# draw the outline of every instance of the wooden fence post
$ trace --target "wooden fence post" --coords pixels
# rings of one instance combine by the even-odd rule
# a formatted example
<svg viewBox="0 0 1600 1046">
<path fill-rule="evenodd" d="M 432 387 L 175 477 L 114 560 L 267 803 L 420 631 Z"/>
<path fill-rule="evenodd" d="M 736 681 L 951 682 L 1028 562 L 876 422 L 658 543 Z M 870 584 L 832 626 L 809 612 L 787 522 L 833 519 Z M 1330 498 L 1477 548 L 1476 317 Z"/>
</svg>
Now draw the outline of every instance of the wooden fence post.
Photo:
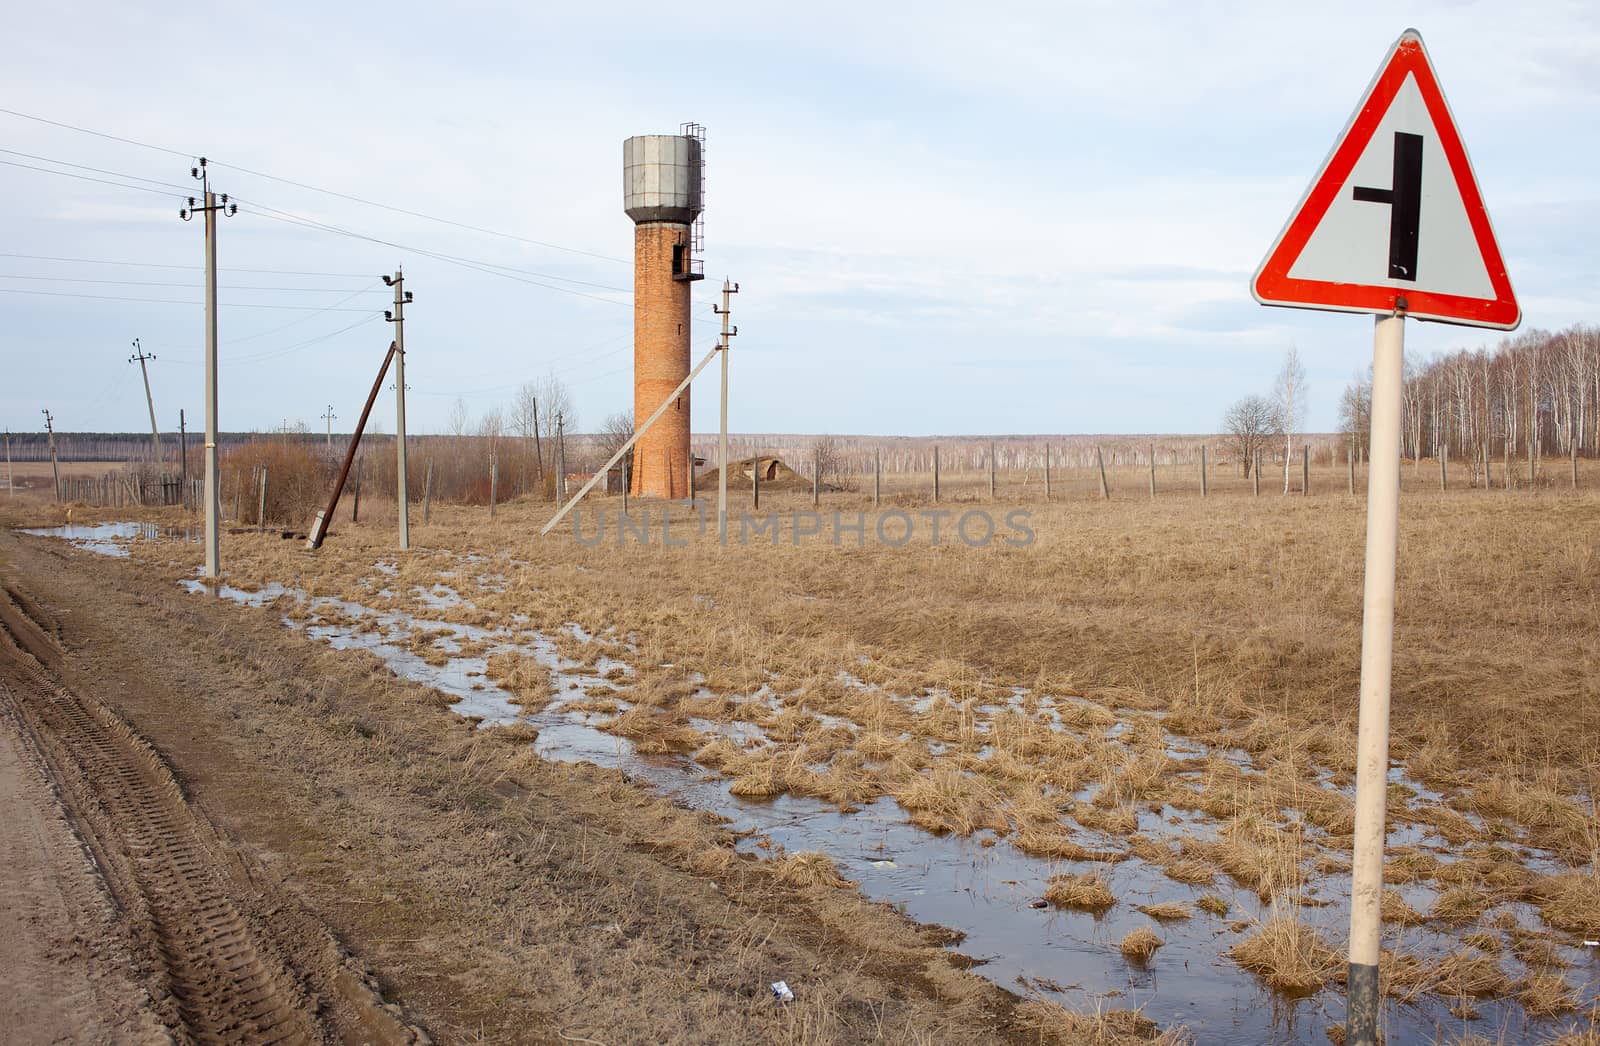
<svg viewBox="0 0 1600 1046">
<path fill-rule="evenodd" d="M 1098 444 L 1096 450 L 1097 462 L 1099 477 L 1099 483 L 1102 500 L 1109 500 L 1109 491 L 1106 476 L 1102 450 Z"/>
</svg>

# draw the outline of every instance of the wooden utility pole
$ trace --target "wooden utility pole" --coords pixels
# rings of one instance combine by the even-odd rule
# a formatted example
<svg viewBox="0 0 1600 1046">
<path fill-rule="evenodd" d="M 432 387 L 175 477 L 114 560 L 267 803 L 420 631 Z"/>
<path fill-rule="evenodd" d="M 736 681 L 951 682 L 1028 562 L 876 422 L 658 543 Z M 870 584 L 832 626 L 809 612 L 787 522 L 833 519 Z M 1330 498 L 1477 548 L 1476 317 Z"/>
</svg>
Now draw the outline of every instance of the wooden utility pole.
<svg viewBox="0 0 1600 1046">
<path fill-rule="evenodd" d="M 1052 493 L 1051 488 L 1050 455 L 1050 446 L 1047 442 L 1044 447 L 1043 471 L 1044 473 L 1044 489 L 1045 501 L 1050 502 Z"/>
<path fill-rule="evenodd" d="M 61 485 L 58 466 L 56 448 L 53 435 L 53 417 L 48 409 L 41 409 L 45 417 L 52 468 L 55 494 L 55 500 L 59 503 L 61 499 Z"/>
<path fill-rule="evenodd" d="M 7 428 L 5 438 L 7 473 L 7 481 L 8 499 L 14 497 L 14 484 L 11 459 L 11 449 L 9 428 Z M 1574 458 L 1574 484 L 1576 481 L 1576 467 Z"/>
<path fill-rule="evenodd" d="M 1156 475 L 1154 445 L 1153 443 L 1149 445 L 1149 494 L 1152 500 L 1156 497 Z"/>
<path fill-rule="evenodd" d="M 880 505 L 881 497 L 881 447 L 875 449 L 874 483 L 873 488 L 873 505 L 876 507 Z M 1574 456 L 1574 486 L 1576 486 L 1576 460 Z"/>
<path fill-rule="evenodd" d="M 427 460 L 425 477 L 424 503 L 423 508 L 424 512 L 423 519 L 425 525 L 429 522 L 433 468 L 433 460 L 431 457 Z"/>
<path fill-rule="evenodd" d="M 184 477 L 186 484 L 188 479 L 187 472 L 187 453 L 186 422 L 184 410 L 180 408 L 180 470 Z"/>
<path fill-rule="evenodd" d="M 996 494 L 996 460 L 995 458 L 996 450 L 994 442 L 991 442 L 989 450 L 989 497 L 990 501 L 994 501 Z"/>
<path fill-rule="evenodd" d="M 1309 444 L 1305 443 L 1302 448 L 1303 455 L 1302 466 L 1302 496 L 1309 496 Z"/>
<path fill-rule="evenodd" d="M 1348 487 L 1348 491 L 1349 495 L 1354 496 L 1355 492 L 1355 450 L 1356 436 L 1352 431 L 1350 445 L 1347 455 Z"/>
<path fill-rule="evenodd" d="M 940 461 L 939 448 L 936 444 L 933 449 L 933 501 L 938 504 L 940 492 Z"/>
<path fill-rule="evenodd" d="M 369 415 L 396 350 L 395 344 L 391 342 L 359 418 L 328 505 L 317 517 L 308 536 L 306 548 L 312 550 L 319 548 L 329 526 L 350 471 Z M 359 499 L 359 474 L 355 497 Z"/>
<path fill-rule="evenodd" d="M 490 517 L 494 518 L 497 506 L 497 460 L 492 458 L 490 464 L 490 490 L 489 513 Z"/>
<path fill-rule="evenodd" d="M 1252 471 L 1253 477 L 1253 490 L 1254 496 L 1260 497 L 1260 453 L 1258 449 L 1254 454 L 1254 459 Z"/>
<path fill-rule="evenodd" d="M 203 206 L 197 206 L 195 198 L 189 198 L 187 206 L 180 209 L 180 217 L 188 222 L 197 210 L 205 215 L 206 321 L 205 405 L 206 411 L 205 468 L 205 556 L 204 577 L 214 579 L 220 576 L 220 497 L 217 448 L 218 431 L 217 286 L 217 219 L 220 214 L 236 214 L 238 205 L 229 203 L 226 193 L 219 198 L 210 190 L 205 158 L 201 157 L 197 166 L 191 168 L 191 176 L 202 182 Z"/>
<path fill-rule="evenodd" d="M 819 503 L 820 470 L 822 461 L 821 447 L 814 452 L 813 471 L 813 506 L 816 507 Z"/>
<path fill-rule="evenodd" d="M 268 478 L 268 467 L 264 465 L 260 467 L 259 480 L 258 507 L 257 528 L 265 529 L 265 514 Z"/>
<path fill-rule="evenodd" d="M 1099 487 L 1102 500 L 1110 499 L 1101 446 L 1096 445 L 1096 454 L 1099 479 Z"/>
<path fill-rule="evenodd" d="M 1200 491 L 1202 499 L 1207 496 L 1207 483 L 1206 448 L 1203 444 L 1200 449 Z"/>
<path fill-rule="evenodd" d="M 759 510 L 760 503 L 759 499 L 761 464 L 761 457 L 758 451 L 752 460 L 752 501 L 753 509 Z"/>
<path fill-rule="evenodd" d="M 155 355 L 143 353 L 139 338 L 135 338 L 132 343 L 136 353 L 128 358 L 130 363 L 138 362 L 141 368 L 146 395 L 152 434 L 152 462 L 159 465 L 161 458 L 158 429 L 148 377 L 147 361 L 156 359 Z"/>
<path fill-rule="evenodd" d="M 1440 444 L 1440 476 L 1441 492 L 1447 491 L 1448 487 L 1448 442 Z"/>
</svg>

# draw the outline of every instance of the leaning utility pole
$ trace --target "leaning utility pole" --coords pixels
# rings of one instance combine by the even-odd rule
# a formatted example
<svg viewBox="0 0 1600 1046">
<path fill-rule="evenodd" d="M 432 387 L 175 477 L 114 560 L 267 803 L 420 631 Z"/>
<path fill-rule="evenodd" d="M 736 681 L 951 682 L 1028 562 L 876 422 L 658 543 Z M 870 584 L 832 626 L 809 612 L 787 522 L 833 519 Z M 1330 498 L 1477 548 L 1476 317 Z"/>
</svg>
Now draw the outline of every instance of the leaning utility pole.
<svg viewBox="0 0 1600 1046">
<path fill-rule="evenodd" d="M 320 419 L 326 421 L 326 443 L 327 447 L 331 452 L 331 423 L 336 417 L 333 405 L 330 403 L 325 414 Z"/>
<path fill-rule="evenodd" d="M 729 363 L 729 339 L 737 334 L 737 327 L 730 327 L 730 296 L 739 290 L 738 284 L 732 283 L 725 279 L 720 308 L 714 305 L 714 311 L 722 317 L 722 329 L 720 346 L 721 358 L 721 403 L 719 445 L 718 533 L 719 545 L 725 545 L 727 540 L 727 491 L 728 445 L 727 434 Z"/>
<path fill-rule="evenodd" d="M 129 363 L 138 362 L 141 367 L 146 395 L 152 431 L 153 462 L 159 466 L 161 458 L 158 429 L 148 377 L 146 361 L 156 359 L 155 354 L 143 354 L 140 339 L 136 338 L 131 342 L 136 351 L 129 359 Z"/>
<path fill-rule="evenodd" d="M 10 446 L 10 437 L 9 428 L 7 428 L 5 437 L 7 472 L 7 482 L 8 498 L 14 497 L 14 483 L 13 479 Z M 1573 474 L 1576 475 L 1576 469 Z"/>
<path fill-rule="evenodd" d="M 55 492 L 55 499 L 58 503 L 61 499 L 61 492 L 57 457 L 53 434 L 53 417 L 47 408 L 40 411 L 45 415 Z M 8 463 L 9 461 L 9 439 L 8 441 Z"/>
<path fill-rule="evenodd" d="M 187 206 L 180 209 L 180 218 L 189 222 L 197 210 L 205 214 L 206 319 L 205 408 L 206 412 L 205 463 L 205 557 L 204 578 L 217 579 L 220 572 L 220 515 L 217 446 L 218 405 L 216 220 L 219 213 L 236 214 L 237 204 L 229 204 L 226 193 L 219 198 L 209 189 L 205 158 L 201 156 L 197 166 L 191 168 L 191 176 L 202 182 L 203 206 L 197 206 L 195 198 L 190 197 Z"/>
<path fill-rule="evenodd" d="M 395 333 L 396 401 L 397 497 L 398 537 L 399 550 L 409 550 L 409 513 L 407 475 L 405 412 L 404 325 L 404 305 L 413 301 L 412 293 L 403 289 L 404 279 L 402 271 L 397 269 L 393 276 L 384 275 L 383 279 L 385 284 L 393 287 L 395 292 L 393 312 L 385 310 L 385 318 L 394 324 Z"/>
</svg>

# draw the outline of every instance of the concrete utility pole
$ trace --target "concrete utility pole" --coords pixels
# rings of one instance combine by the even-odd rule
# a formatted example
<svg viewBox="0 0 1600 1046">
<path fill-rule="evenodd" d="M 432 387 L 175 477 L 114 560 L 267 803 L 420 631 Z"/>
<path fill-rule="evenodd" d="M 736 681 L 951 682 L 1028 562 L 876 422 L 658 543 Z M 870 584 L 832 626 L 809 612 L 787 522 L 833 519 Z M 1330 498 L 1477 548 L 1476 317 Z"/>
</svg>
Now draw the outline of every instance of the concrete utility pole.
<svg viewBox="0 0 1600 1046">
<path fill-rule="evenodd" d="M 385 311 L 385 318 L 394 324 L 395 333 L 396 401 L 397 498 L 398 540 L 399 550 L 409 550 L 409 512 L 407 478 L 405 395 L 404 305 L 413 301 L 412 293 L 403 289 L 404 279 L 402 271 L 397 269 L 392 277 L 387 275 L 383 277 L 385 284 L 393 287 L 395 292 L 393 312 Z"/>
<path fill-rule="evenodd" d="M 51 458 L 55 492 L 55 499 L 58 503 L 61 499 L 61 490 L 56 451 L 53 435 L 53 417 L 48 409 L 41 410 L 45 417 L 48 436 L 49 451 Z M 9 448 L 8 450 L 8 463 L 9 461 Z"/>
<path fill-rule="evenodd" d="M 191 168 L 191 176 L 202 182 L 203 206 L 197 206 L 195 198 L 190 197 L 187 206 L 180 209 L 180 218 L 189 222 L 197 210 L 205 215 L 206 322 L 205 404 L 206 414 L 205 463 L 205 558 L 204 577 L 214 579 L 220 576 L 220 497 L 217 451 L 218 424 L 217 289 L 216 242 L 218 214 L 236 214 L 238 205 L 229 203 L 226 193 L 219 197 L 210 190 L 205 158 L 201 156 L 197 166 Z"/>
<path fill-rule="evenodd" d="M 321 416 L 321 420 L 325 420 L 326 426 L 326 443 L 327 447 L 331 452 L 331 423 L 336 417 L 333 405 L 330 403 L 327 407 L 325 414 Z"/>
<path fill-rule="evenodd" d="M 158 429 L 148 377 L 146 361 L 157 359 L 155 355 L 143 353 L 139 338 L 135 338 L 132 343 L 136 353 L 128 358 L 130 363 L 136 362 L 140 363 L 146 394 L 152 433 L 153 462 L 159 465 L 161 458 Z"/>
<path fill-rule="evenodd" d="M 722 325 L 720 348 L 721 354 L 721 398 L 719 444 L 718 526 L 719 545 L 727 545 L 727 497 L 728 441 L 729 339 L 737 334 L 737 327 L 730 327 L 730 296 L 739 291 L 739 286 L 725 279 L 722 291 L 722 303 L 720 307 L 713 305 L 714 312 L 721 315 Z"/>
</svg>

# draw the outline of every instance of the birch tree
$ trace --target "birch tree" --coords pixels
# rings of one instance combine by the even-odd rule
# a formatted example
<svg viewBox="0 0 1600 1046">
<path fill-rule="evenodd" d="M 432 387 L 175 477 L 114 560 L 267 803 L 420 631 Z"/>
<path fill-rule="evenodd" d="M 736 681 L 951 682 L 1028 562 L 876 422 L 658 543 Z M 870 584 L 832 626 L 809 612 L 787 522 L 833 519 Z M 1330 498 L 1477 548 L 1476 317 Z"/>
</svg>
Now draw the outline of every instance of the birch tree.
<svg viewBox="0 0 1600 1046">
<path fill-rule="evenodd" d="M 1290 480 L 1289 462 L 1293 452 L 1293 435 L 1297 427 L 1305 421 L 1307 394 L 1306 374 L 1296 347 L 1292 346 L 1285 353 L 1284 361 L 1275 381 L 1273 399 L 1285 439 L 1285 449 L 1283 493 L 1288 495 Z"/>
</svg>

